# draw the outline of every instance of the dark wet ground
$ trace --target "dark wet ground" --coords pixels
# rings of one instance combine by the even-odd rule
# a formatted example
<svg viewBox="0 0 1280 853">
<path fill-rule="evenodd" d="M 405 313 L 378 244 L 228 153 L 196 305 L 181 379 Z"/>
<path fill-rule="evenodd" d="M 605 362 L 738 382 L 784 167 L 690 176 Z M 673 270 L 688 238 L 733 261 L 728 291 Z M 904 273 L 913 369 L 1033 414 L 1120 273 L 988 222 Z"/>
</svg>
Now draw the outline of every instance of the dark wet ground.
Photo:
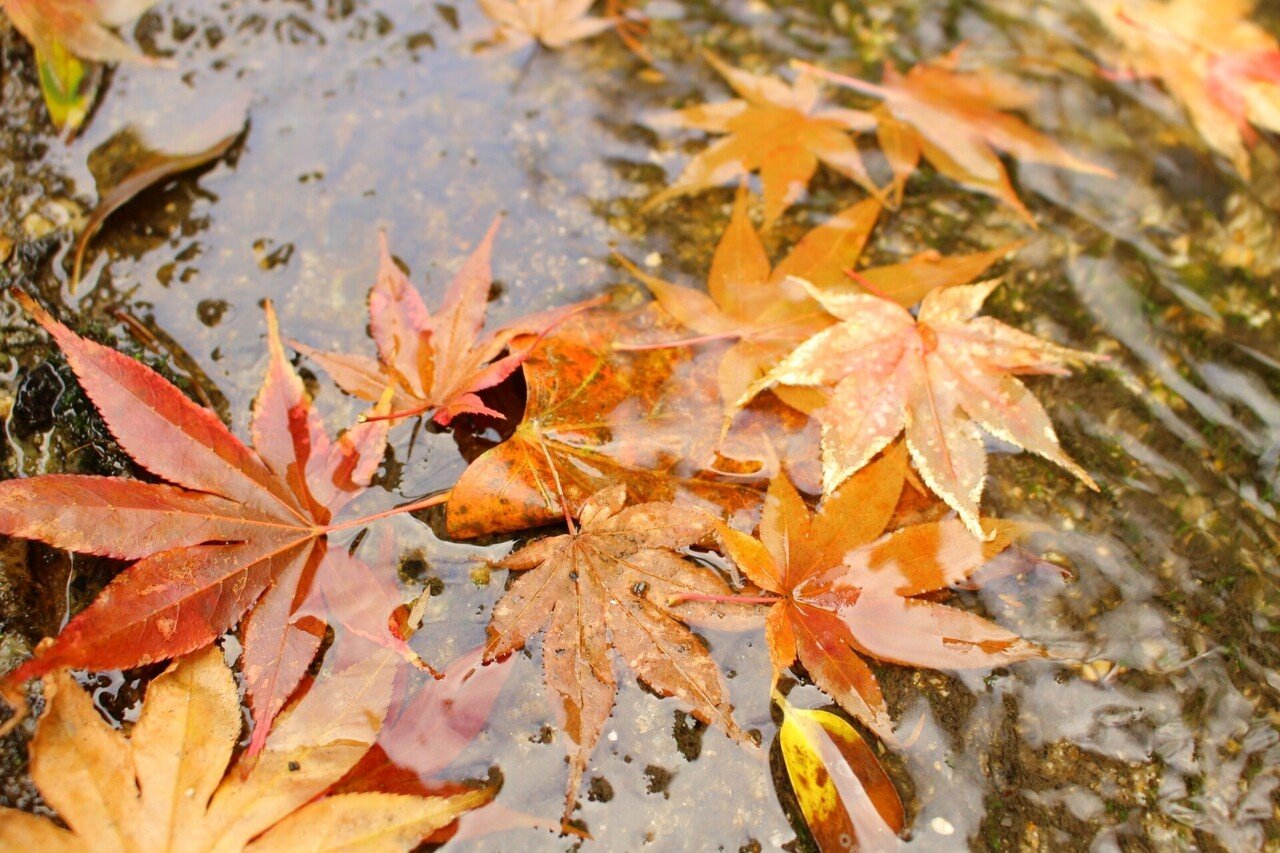
<svg viewBox="0 0 1280 853">
<path fill-rule="evenodd" d="M 360 350 L 380 228 L 426 289 L 438 288 L 497 211 L 508 214 L 495 251 L 496 321 L 589 295 L 626 279 L 608 260 L 610 248 L 657 262 L 664 277 L 699 282 L 728 213 L 729 191 L 712 192 L 640 217 L 637 206 L 684 163 L 686 148 L 640 124 L 644 112 L 724 91 L 693 50 L 702 43 L 755 70 L 775 70 L 791 57 L 905 66 L 967 40 L 970 58 L 1028 75 L 1043 91 L 1033 122 L 1121 176 L 1105 180 L 1027 166 L 1015 172 L 1022 195 L 1043 226 L 1034 236 L 1010 212 L 923 171 L 913 181 L 904 210 L 883 220 L 871 253 L 883 261 L 931 247 L 947 252 L 983 249 L 1031 236 L 990 305 L 993 313 L 1026 330 L 1113 358 L 1080 377 L 1034 381 L 1070 451 L 1102 484 L 1094 495 L 1049 464 L 996 447 L 986 506 L 999 515 L 1045 523 L 1033 546 L 1075 572 L 1073 583 L 1003 581 L 966 602 L 1029 637 L 1096 660 L 1087 666 L 1034 663 L 967 677 L 880 667 L 891 708 L 916 743 L 885 760 L 909 803 L 914 849 L 1252 849 L 1280 843 L 1279 650 L 1280 324 L 1277 288 L 1280 160 L 1264 150 L 1248 187 L 1215 164 L 1175 109 L 1151 90 L 1141 100 L 1086 73 L 1100 32 L 1067 0 L 1050 3 L 650 3 L 657 76 L 609 36 L 523 64 L 523 55 L 475 55 L 470 47 L 488 31 L 470 4 L 353 1 L 200 3 L 172 0 L 144 18 L 136 34 L 147 51 L 174 57 L 177 69 L 116 68 L 83 137 L 66 147 L 47 131 L 27 48 L 10 30 L 0 35 L 5 65 L 0 123 L 0 276 L 78 314 L 82 328 L 145 356 L 194 391 L 196 384 L 241 431 L 265 363 L 261 299 L 275 299 L 286 334 L 323 347 Z M 765 764 L 624 678 L 617 707 L 589 769 L 580 815 L 601 849 L 777 849 L 797 842 Z M 4 476 L 60 471 L 128 472 L 45 340 L 3 299 L 0 380 Z M 125 124 L 172 131 L 244 91 L 252 94 L 250 133 L 228 160 L 151 192 L 110 220 L 90 250 L 83 282 L 69 293 L 67 266 L 75 231 L 95 199 L 87 155 Z M 502 768 L 505 805 L 548 818 L 559 815 L 565 768 L 535 656 L 520 662 L 488 730 L 454 768 L 459 778 Z M 0 544 L 0 669 L 6 669 L 90 597 L 118 567 L 8 540 Z M 444 581 L 413 643 L 432 661 L 478 645 L 501 582 L 474 584 L 475 561 L 507 550 L 444 542 L 426 526 L 401 517 L 394 527 L 407 562 L 406 599 L 429 577 Z M 407 497 L 449 486 L 467 461 L 451 435 L 398 432 L 386 485 Z M 711 634 L 744 727 L 773 737 L 762 636 Z M 820 218 L 857 196 L 853 186 L 822 175 L 768 240 L 775 257 Z M 6 743 L 0 802 L 36 805 L 24 768 L 24 732 Z M 136 675 L 100 678 L 99 702 L 120 717 L 136 710 Z M 467 843 L 483 849 L 565 849 L 570 841 L 531 830 Z M 317 375 L 318 402 L 329 424 L 350 423 L 359 406 Z M 113 310 L 126 309 L 170 346 L 148 353 Z"/>
</svg>

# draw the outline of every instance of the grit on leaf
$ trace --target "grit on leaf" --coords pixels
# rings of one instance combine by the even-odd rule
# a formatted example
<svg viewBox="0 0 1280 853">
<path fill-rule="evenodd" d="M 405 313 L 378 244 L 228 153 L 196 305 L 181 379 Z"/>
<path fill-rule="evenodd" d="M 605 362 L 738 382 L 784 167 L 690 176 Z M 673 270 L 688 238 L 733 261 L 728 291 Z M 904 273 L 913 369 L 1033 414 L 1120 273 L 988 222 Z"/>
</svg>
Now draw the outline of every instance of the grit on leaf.
<svg viewBox="0 0 1280 853">
<path fill-rule="evenodd" d="M 709 539 L 717 525 L 716 519 L 700 509 L 653 501 L 626 507 L 626 487 L 616 486 L 597 493 L 582 506 L 576 525 L 567 517 L 570 533 L 537 540 L 503 559 L 497 566 L 521 573 L 494 608 L 485 657 L 495 661 L 523 647 L 536 633 L 543 632 L 543 670 L 546 687 L 560 697 L 562 728 L 572 743 L 565 818 L 570 816 L 584 770 L 612 710 L 618 687 L 613 660 L 616 653 L 642 682 L 661 695 L 681 698 L 699 720 L 717 725 L 737 741 L 749 740 L 734 720 L 720 671 L 701 640 L 664 610 L 666 601 L 679 594 L 726 596 L 731 590 L 714 572 L 687 559 L 677 550 Z"/>
</svg>

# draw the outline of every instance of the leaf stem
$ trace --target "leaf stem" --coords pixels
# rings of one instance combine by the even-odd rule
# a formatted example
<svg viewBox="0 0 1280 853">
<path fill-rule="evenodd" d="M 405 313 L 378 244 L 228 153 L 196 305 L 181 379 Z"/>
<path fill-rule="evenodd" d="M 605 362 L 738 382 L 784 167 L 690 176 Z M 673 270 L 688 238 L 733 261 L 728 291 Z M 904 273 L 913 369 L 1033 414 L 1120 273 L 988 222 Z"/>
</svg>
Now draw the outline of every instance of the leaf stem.
<svg viewBox="0 0 1280 853">
<path fill-rule="evenodd" d="M 680 593 L 668 597 L 668 605 L 695 601 L 700 602 L 734 603 L 741 604 L 773 604 L 785 599 L 777 596 L 729 596 L 698 593 Z"/>
<path fill-rule="evenodd" d="M 819 78 L 845 86 L 867 95 L 887 100 L 893 96 L 893 91 L 854 77 L 837 73 L 803 61 L 792 60 L 791 65 L 798 70 L 811 74 Z"/>
<path fill-rule="evenodd" d="M 866 277 L 852 268 L 844 268 L 843 273 L 861 287 L 876 297 L 889 301 L 896 301 L 885 291 L 872 284 Z"/>
<path fill-rule="evenodd" d="M 535 434 L 538 439 L 540 447 L 553 479 L 560 502 L 563 515 L 569 533 L 575 537 L 578 533 L 578 529 L 574 522 L 567 498 L 563 490 L 558 471 L 543 439 L 541 429 L 535 428 Z"/>
<path fill-rule="evenodd" d="M 380 519 L 394 515 L 413 512 L 442 504 L 448 501 L 451 495 L 451 488 L 411 503 L 360 518 L 347 521 L 326 528 L 325 533 L 332 533 L 340 530 L 367 524 Z"/>
<path fill-rule="evenodd" d="M 418 407 L 380 415 L 370 415 L 362 413 L 356 420 L 360 423 L 367 423 L 381 421 L 393 420 L 420 415 L 434 408 L 433 404 L 428 403 Z"/>
<path fill-rule="evenodd" d="M 616 351 L 641 351 L 688 346 L 693 346 L 716 341 L 739 338 L 743 335 L 743 331 L 735 330 L 731 331 L 669 341 L 641 344 L 631 344 L 619 342 L 612 343 L 612 349 Z"/>
</svg>

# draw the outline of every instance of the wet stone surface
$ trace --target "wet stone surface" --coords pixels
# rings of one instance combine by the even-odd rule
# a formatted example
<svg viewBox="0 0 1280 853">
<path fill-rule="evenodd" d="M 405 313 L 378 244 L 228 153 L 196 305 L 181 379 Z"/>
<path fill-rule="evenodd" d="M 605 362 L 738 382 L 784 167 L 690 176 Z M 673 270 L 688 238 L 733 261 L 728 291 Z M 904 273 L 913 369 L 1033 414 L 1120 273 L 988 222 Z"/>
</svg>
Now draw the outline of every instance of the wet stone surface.
<svg viewBox="0 0 1280 853">
<path fill-rule="evenodd" d="M 1249 186 L 1206 152 L 1177 110 L 1153 88 L 1141 97 L 1079 69 L 1102 32 L 1074 3 L 966 2 L 653 3 L 650 46 L 662 75 L 648 70 L 611 35 L 531 58 L 473 51 L 488 30 L 473 6 L 387 0 L 337 3 L 204 3 L 169 0 L 141 19 L 135 38 L 175 68 L 116 68 L 82 137 L 65 145 L 48 131 L 27 46 L 9 28 L 0 29 L 0 281 L 35 291 L 81 331 L 146 359 L 198 399 L 209 399 L 242 436 L 266 359 L 261 300 L 274 299 L 287 335 L 324 349 L 367 351 L 365 298 L 375 270 L 379 229 L 428 295 L 437 293 L 497 212 L 507 215 L 494 254 L 494 322 L 597 293 L 626 279 L 609 252 L 654 259 L 656 275 L 699 284 L 728 215 L 731 191 L 706 192 L 641 216 L 639 205 L 703 145 L 697 135 L 656 134 L 641 122 L 646 112 L 726 96 L 695 50 L 700 44 L 753 71 L 779 71 L 793 55 L 874 75 L 884 60 L 904 67 L 966 41 L 968 59 L 1026 74 L 1041 94 L 1031 122 L 1116 172 L 1112 180 L 1029 166 L 1015 168 L 1016 185 L 1042 227 L 1033 233 L 1011 212 L 924 169 L 912 180 L 903 209 L 883 218 L 866 256 L 880 264 L 930 247 L 951 254 L 1027 238 L 988 312 L 1054 341 L 1110 356 L 1110 362 L 1071 378 L 1033 380 L 1068 450 L 1102 485 L 1094 495 L 1057 468 L 993 440 L 986 511 L 1039 527 L 1026 546 L 1073 570 L 1073 579 L 1008 578 L 961 597 L 965 605 L 1088 664 L 1035 662 L 956 676 L 877 665 L 890 707 L 912 745 L 883 759 L 905 799 L 914 849 L 1255 849 L 1280 842 L 1276 800 L 1280 762 L 1280 593 L 1280 323 L 1277 287 L 1280 159 L 1261 149 Z M 627 678 L 590 766 L 576 813 L 595 840 L 582 842 L 532 829 L 450 845 L 475 849 L 800 849 L 780 763 L 767 759 L 776 731 L 763 633 L 705 632 L 745 729 L 758 731 L 766 749 L 754 756 Z M 136 475 L 77 390 L 63 362 L 8 299 L 0 299 L 0 463 L 5 477 L 64 471 Z M 90 153 L 125 125 L 170 133 L 245 91 L 251 96 L 249 134 L 224 161 L 151 190 L 111 219 L 89 249 L 84 278 L 72 293 L 67 272 L 75 233 L 94 202 Z M 477 569 L 510 545 L 448 542 L 434 515 L 393 521 L 406 601 L 431 587 L 415 649 L 443 662 L 479 644 L 506 577 Z M 448 772 L 457 779 L 503 772 L 502 804 L 547 819 L 560 813 L 566 767 L 534 645 L 520 657 L 487 729 Z M 0 540 L 0 669 L 8 669 L 91 597 L 120 566 Z M 380 484 L 407 499 L 449 486 L 477 451 L 498 436 L 398 430 Z M 823 172 L 766 240 L 773 257 L 860 192 L 850 182 Z M 28 722 L 0 749 L 0 802 L 43 809 L 24 771 Z M 144 674 L 93 676 L 100 707 L 127 720 Z M 328 423 L 350 423 L 361 406 L 317 371 L 306 374 Z M 115 313 L 122 308 L 169 345 L 149 349 Z M 803 685 L 793 701 L 822 697 Z"/>
</svg>

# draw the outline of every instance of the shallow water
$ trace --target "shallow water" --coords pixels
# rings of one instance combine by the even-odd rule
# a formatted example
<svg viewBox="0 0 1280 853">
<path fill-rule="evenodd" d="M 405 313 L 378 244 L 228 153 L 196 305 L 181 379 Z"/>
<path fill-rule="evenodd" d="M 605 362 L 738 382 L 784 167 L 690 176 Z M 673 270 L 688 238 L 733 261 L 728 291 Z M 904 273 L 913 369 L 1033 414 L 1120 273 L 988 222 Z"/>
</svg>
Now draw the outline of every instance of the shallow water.
<svg viewBox="0 0 1280 853">
<path fill-rule="evenodd" d="M 274 299 L 286 334 L 320 347 L 360 351 L 380 228 L 428 294 L 438 290 L 495 214 L 507 214 L 495 250 L 495 322 L 586 296 L 627 279 L 608 259 L 612 247 L 637 260 L 656 253 L 661 276 L 700 283 L 728 212 L 730 191 L 709 192 L 642 217 L 637 207 L 697 149 L 643 128 L 643 113 L 725 91 L 693 49 L 700 43 L 755 69 L 779 69 L 791 55 L 854 69 L 889 59 L 903 67 L 967 41 L 967 58 L 1027 74 L 1042 92 L 1032 122 L 1118 174 L 1111 180 L 1028 166 L 1016 169 L 1017 186 L 1042 226 L 1033 234 L 1012 213 L 921 170 L 902 210 L 883 219 L 869 253 L 882 262 L 921 250 L 973 251 L 1028 237 L 989 310 L 1015 326 L 1112 359 L 1074 378 L 1033 380 L 1070 452 L 1102 485 L 1095 495 L 1049 464 L 995 443 L 985 507 L 996 515 L 1042 524 L 1028 547 L 1073 570 L 1072 581 L 1009 579 L 962 597 L 1004 625 L 1094 664 L 1031 663 L 962 677 L 878 666 L 898 728 L 920 736 L 888 765 L 908 804 L 912 849 L 1253 849 L 1280 842 L 1278 706 L 1280 431 L 1279 159 L 1263 151 L 1248 187 L 1211 159 L 1179 113 L 1157 92 L 1093 79 L 1081 61 L 1101 34 L 1072 2 L 652 3 L 652 48 L 665 79 L 649 72 L 611 36 L 532 58 L 472 51 L 488 29 L 471 6 L 398 1 L 207 3 L 170 0 L 141 22 L 138 41 L 176 68 L 116 68 L 85 134 L 68 146 L 45 134 L 25 47 L 5 33 L 4 182 L 0 232 L 17 244 L 0 275 L 130 339 L 107 309 L 123 307 L 185 351 L 240 435 L 265 364 L 261 300 Z M 796 834 L 766 764 L 713 729 L 691 728 L 676 699 L 658 699 L 624 676 L 617 706 L 589 768 L 579 812 L 598 849 L 770 849 L 794 846 Z M 68 286 L 69 226 L 94 200 L 88 154 L 125 124 L 171 132 L 246 90 L 252 97 L 250 132 L 229 160 L 150 192 L 106 223 L 74 294 Z M 5 475 L 119 467 L 104 437 L 59 415 L 60 372 L 7 299 L 0 399 L 7 401 Z M 561 812 L 565 744 L 540 735 L 553 722 L 535 650 L 519 659 L 489 728 L 446 775 L 464 779 L 502 768 L 504 805 L 548 819 Z M 419 574 L 403 579 L 408 600 L 428 577 L 444 581 L 412 643 L 428 659 L 440 662 L 479 644 L 502 582 L 472 583 L 474 565 L 507 549 L 446 542 L 429 526 L 398 518 L 395 543 Z M 114 567 L 3 542 L 5 655 L 14 660 L 98 589 Z M 448 433 L 396 431 L 386 485 L 405 500 L 451 485 L 475 449 Z M 774 740 L 763 636 L 750 633 L 706 635 L 725 672 L 741 725 Z M 857 189 L 823 173 L 767 241 L 775 259 L 815 222 L 857 197 Z M 533 828 L 452 845 L 480 849 L 565 849 L 575 842 Z M 18 736 L 7 746 L 4 802 L 34 806 Z M 317 374 L 317 402 L 331 427 L 350 423 L 361 406 Z M 127 718 L 140 674 L 99 680 L 102 706 Z"/>
</svg>

